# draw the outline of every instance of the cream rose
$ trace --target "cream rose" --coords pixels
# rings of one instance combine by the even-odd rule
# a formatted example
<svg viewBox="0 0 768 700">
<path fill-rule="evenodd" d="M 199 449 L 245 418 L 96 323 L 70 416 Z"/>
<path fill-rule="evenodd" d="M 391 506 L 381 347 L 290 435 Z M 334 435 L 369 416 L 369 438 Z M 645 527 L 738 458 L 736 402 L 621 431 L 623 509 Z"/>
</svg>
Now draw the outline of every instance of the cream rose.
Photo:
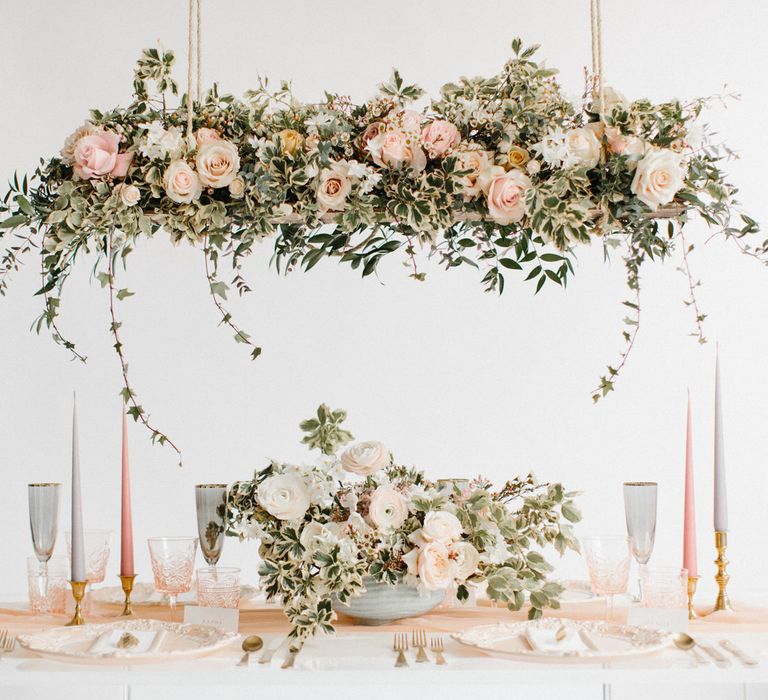
<svg viewBox="0 0 768 700">
<path fill-rule="evenodd" d="M 222 138 L 218 131 L 212 128 L 202 127 L 195 132 L 195 139 L 198 147 L 208 143 L 217 142 L 222 140 Z"/>
<path fill-rule="evenodd" d="M 141 195 L 139 188 L 133 185 L 122 183 L 115 187 L 115 191 L 123 205 L 128 207 L 136 205 L 139 202 Z"/>
<path fill-rule="evenodd" d="M 599 161 L 601 147 L 600 142 L 593 129 L 587 128 L 579 128 L 568 131 L 566 135 L 566 145 L 568 153 L 574 165 L 592 168 L 596 166 Z"/>
<path fill-rule="evenodd" d="M 259 486 L 257 490 L 257 498 L 261 506 L 274 517 L 280 520 L 295 520 L 301 518 L 309 508 L 310 502 L 309 489 L 303 480 L 293 474 L 279 474 L 267 478 Z"/>
<path fill-rule="evenodd" d="M 403 557 L 403 561 L 407 564 L 409 575 L 418 576 L 423 587 L 430 591 L 446 589 L 450 586 L 456 577 L 457 567 L 446 546 L 440 542 L 430 542 L 421 547 L 416 547 Z"/>
<path fill-rule="evenodd" d="M 304 140 L 301 134 L 292 129 L 285 129 L 276 134 L 280 137 L 281 145 L 281 150 L 284 155 L 289 155 L 293 156 L 301 146 Z"/>
<path fill-rule="evenodd" d="M 385 531 L 395 530 L 403 524 L 408 514 L 408 507 L 402 494 L 391 486 L 381 485 L 372 494 L 369 506 L 369 519 L 373 526 Z"/>
<path fill-rule="evenodd" d="M 512 170 L 502 175 L 493 179 L 488 190 L 487 203 L 490 216 L 495 221 L 503 225 L 518 221 L 525 215 L 525 191 L 531 187 L 531 181 L 527 175 L 517 170 Z"/>
<path fill-rule="evenodd" d="M 177 160 L 170 163 L 164 175 L 164 185 L 167 196 L 173 201 L 179 203 L 189 203 L 199 198 L 202 190 L 202 186 L 199 178 L 196 172 L 184 160 Z"/>
<path fill-rule="evenodd" d="M 347 205 L 346 199 L 351 191 L 351 182 L 346 165 L 334 162 L 331 167 L 323 169 L 320 173 L 318 182 L 317 199 L 321 211 L 343 211 Z"/>
<path fill-rule="evenodd" d="M 390 453 L 381 442 L 369 441 L 355 444 L 346 449 L 341 456 L 341 466 L 345 471 L 363 476 L 368 476 L 389 465 L 391 461 Z"/>
<path fill-rule="evenodd" d="M 421 529 L 421 536 L 427 542 L 440 542 L 447 545 L 460 539 L 462 532 L 462 527 L 460 522 L 454 514 L 447 511 L 430 511 L 425 516 L 424 523 Z"/>
<path fill-rule="evenodd" d="M 470 543 L 465 541 L 460 541 L 449 545 L 449 555 L 456 564 L 456 578 L 463 581 L 473 575 L 477 570 L 480 558 L 480 555 L 476 548 Z"/>
<path fill-rule="evenodd" d="M 245 191 L 245 183 L 242 177 L 236 176 L 229 185 L 228 188 L 230 195 L 233 199 L 239 199 L 243 198 Z"/>
<path fill-rule="evenodd" d="M 381 166 L 388 166 L 393 168 L 410 167 L 416 172 L 421 172 L 426 166 L 426 155 L 413 136 L 407 134 L 403 131 L 395 130 L 382 133 L 368 142 L 368 148 L 375 163 Z"/>
<path fill-rule="evenodd" d="M 430 123 L 422 130 L 421 137 L 428 154 L 430 158 L 437 158 L 444 157 L 455 146 L 460 142 L 461 138 L 460 134 L 456 126 L 450 122 L 445 120 L 435 120 Z"/>
<path fill-rule="evenodd" d="M 647 152 L 639 162 L 631 186 L 632 192 L 653 211 L 660 206 L 670 203 L 676 194 L 684 185 L 684 173 L 680 156 L 667 149 L 658 149 Z"/>
<path fill-rule="evenodd" d="M 462 190 L 463 194 L 466 199 L 474 199 L 482 192 L 479 182 L 479 175 L 492 164 L 492 155 L 490 152 L 478 149 L 460 151 L 457 155 L 457 169 L 470 172 L 458 179 L 462 186 Z"/>
<path fill-rule="evenodd" d="M 240 160 L 237 148 L 233 143 L 223 140 L 207 142 L 200 146 L 196 158 L 196 167 L 200 180 L 203 185 L 215 188 L 227 187 L 236 177 L 240 169 Z"/>
</svg>

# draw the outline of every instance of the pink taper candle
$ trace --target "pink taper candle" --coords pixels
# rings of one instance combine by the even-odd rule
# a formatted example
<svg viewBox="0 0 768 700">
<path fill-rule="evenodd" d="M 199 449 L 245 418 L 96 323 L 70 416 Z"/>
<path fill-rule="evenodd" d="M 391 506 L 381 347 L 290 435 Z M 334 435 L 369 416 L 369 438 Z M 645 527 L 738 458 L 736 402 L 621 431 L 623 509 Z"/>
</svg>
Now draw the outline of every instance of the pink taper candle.
<svg viewBox="0 0 768 700">
<path fill-rule="evenodd" d="M 128 460 L 127 423 L 125 411 L 123 408 L 122 419 L 122 495 L 121 518 L 121 576 L 135 576 L 132 520 L 129 462 Z"/>
<path fill-rule="evenodd" d="M 688 398 L 686 432 L 685 475 L 684 533 L 683 538 L 683 568 L 687 569 L 689 578 L 698 578 L 697 562 L 696 528 L 694 483 L 694 470 L 692 444 L 691 405 L 689 392 Z"/>
</svg>

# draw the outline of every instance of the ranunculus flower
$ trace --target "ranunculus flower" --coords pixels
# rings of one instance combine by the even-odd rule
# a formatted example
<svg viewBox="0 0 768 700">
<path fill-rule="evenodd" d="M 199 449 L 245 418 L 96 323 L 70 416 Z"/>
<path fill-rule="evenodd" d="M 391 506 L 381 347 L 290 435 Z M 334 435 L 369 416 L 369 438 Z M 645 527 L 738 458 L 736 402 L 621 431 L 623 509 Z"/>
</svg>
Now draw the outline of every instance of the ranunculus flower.
<svg viewBox="0 0 768 700">
<path fill-rule="evenodd" d="M 116 177 L 125 177 L 134 153 L 118 153 L 120 137 L 117 133 L 106 130 L 97 130 L 99 131 L 81 137 L 74 146 L 73 155 L 73 169 L 76 177 L 84 180 L 103 177 L 109 175 Z"/>
<path fill-rule="evenodd" d="M 382 133 L 368 142 L 368 148 L 375 163 L 381 166 L 388 166 L 393 168 L 410 167 L 417 173 L 422 171 L 426 166 L 426 155 L 420 145 L 416 142 L 416 138 L 399 129 Z"/>
<path fill-rule="evenodd" d="M 430 158 L 439 158 L 444 156 L 455 146 L 460 142 L 461 138 L 460 134 L 456 126 L 450 122 L 445 120 L 434 120 L 427 125 L 422 131 L 421 137 Z"/>
<path fill-rule="evenodd" d="M 130 184 L 121 183 L 114 188 L 122 204 L 126 206 L 134 206 L 139 202 L 141 195 L 139 188 L 134 185 Z"/>
<path fill-rule="evenodd" d="M 181 160 L 177 160 L 170 163 L 164 175 L 164 185 L 167 196 L 173 201 L 179 203 L 189 203 L 199 198 L 203 187 L 197 174 L 189 165 L 186 161 Z"/>
<path fill-rule="evenodd" d="M 242 177 L 236 176 L 229 185 L 228 188 L 230 195 L 233 199 L 240 199 L 244 196 L 245 188 L 245 183 Z"/>
<path fill-rule="evenodd" d="M 676 194 L 684 185 L 684 173 L 680 156 L 667 149 L 655 149 L 647 152 L 639 162 L 631 186 L 632 192 L 652 210 L 671 202 Z"/>
<path fill-rule="evenodd" d="M 490 166 L 492 162 L 492 153 L 477 148 L 460 151 L 457 155 L 457 169 L 464 171 L 471 171 L 466 175 L 459 178 L 465 199 L 474 199 L 480 194 L 481 188 L 478 181 L 480 173 Z"/>
<path fill-rule="evenodd" d="M 584 127 L 570 130 L 566 135 L 566 146 L 574 165 L 592 168 L 596 166 L 599 161 L 601 147 L 600 142 L 593 129 Z"/>
<path fill-rule="evenodd" d="M 333 543 L 337 538 L 329 528 L 318 522 L 312 521 L 304 526 L 301 532 L 300 538 L 300 542 L 309 556 L 316 550 L 324 545 Z"/>
<path fill-rule="evenodd" d="M 368 476 L 389 465 L 391 461 L 390 453 L 381 442 L 369 441 L 355 444 L 346 449 L 341 456 L 341 466 L 345 471 L 363 476 Z"/>
<path fill-rule="evenodd" d="M 335 163 L 329 168 L 323 169 L 319 175 L 317 198 L 321 211 L 343 211 L 347 205 L 346 199 L 351 190 L 351 181 L 348 175 L 346 164 Z"/>
<path fill-rule="evenodd" d="M 495 221 L 503 225 L 509 224 L 521 220 L 525 213 L 525 191 L 531 187 L 531 182 L 528 176 L 518 170 L 512 170 L 502 175 L 494 178 L 489 187 L 487 195 L 487 203 L 490 216 Z"/>
<path fill-rule="evenodd" d="M 303 517 L 310 505 L 310 497 L 309 490 L 305 482 L 297 476 L 290 474 L 278 474 L 269 477 L 260 484 L 257 490 L 257 497 L 260 504 L 269 514 L 280 520 L 295 520 Z"/>
<path fill-rule="evenodd" d="M 206 142 L 199 148 L 196 158 L 196 167 L 200 180 L 203 185 L 215 188 L 227 187 L 234 179 L 240 170 L 240 160 L 237 148 L 231 141 L 222 140 Z"/>
<path fill-rule="evenodd" d="M 289 155 L 293 156 L 303 143 L 303 136 L 293 129 L 285 129 L 277 133 L 281 141 L 281 150 L 284 155 Z"/>
<path fill-rule="evenodd" d="M 507 170 L 515 168 L 522 169 L 527 164 L 530 159 L 530 155 L 526 149 L 512 144 L 504 156 L 504 160 L 502 164 Z"/>
<path fill-rule="evenodd" d="M 71 165 L 74 163 L 74 153 L 76 145 L 81 138 L 98 133 L 100 129 L 86 120 L 83 125 L 79 127 L 70 135 L 66 139 L 63 147 L 60 152 L 62 159 L 66 164 Z"/>
<path fill-rule="evenodd" d="M 205 127 L 200 127 L 195 133 L 195 139 L 198 147 L 204 144 L 220 141 L 223 139 L 222 138 L 218 131 L 214 129 Z"/>
<path fill-rule="evenodd" d="M 465 541 L 461 541 L 451 544 L 448 548 L 450 557 L 453 559 L 456 565 L 456 578 L 463 581 L 473 575 L 477 570 L 480 558 L 480 555 L 476 548 L 470 543 Z"/>
<path fill-rule="evenodd" d="M 415 548 L 402 557 L 408 568 L 408 573 L 419 577 L 422 585 L 426 590 L 434 591 L 448 588 L 456 577 L 457 567 L 455 561 L 451 559 L 449 551 L 443 543 L 435 541 Z"/>
<path fill-rule="evenodd" d="M 373 526 L 385 531 L 395 530 L 403 524 L 408 514 L 408 509 L 405 499 L 400 492 L 388 485 L 380 485 L 372 494 L 369 506 L 368 516 Z"/>
<path fill-rule="evenodd" d="M 421 529 L 421 536 L 427 542 L 440 542 L 447 545 L 460 539 L 462 531 L 462 525 L 458 519 L 454 514 L 447 511 L 430 511 L 425 516 L 424 523 Z"/>
</svg>

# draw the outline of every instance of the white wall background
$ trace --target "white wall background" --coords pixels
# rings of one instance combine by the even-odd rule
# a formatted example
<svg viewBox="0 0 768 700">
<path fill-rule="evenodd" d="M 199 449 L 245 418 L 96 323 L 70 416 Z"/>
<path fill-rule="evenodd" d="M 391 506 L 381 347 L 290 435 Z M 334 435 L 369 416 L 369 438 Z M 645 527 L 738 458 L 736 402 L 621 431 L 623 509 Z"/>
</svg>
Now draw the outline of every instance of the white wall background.
<svg viewBox="0 0 768 700">
<path fill-rule="evenodd" d="M 693 396 L 701 570 L 708 578 L 712 559 L 711 488 L 714 341 L 701 349 L 689 336 L 693 318 L 682 302 L 688 287 L 675 259 L 644 269 L 643 326 L 633 355 L 614 396 L 594 407 L 589 398 L 596 379 L 621 348 L 624 284 L 621 261 L 603 266 L 601 248 L 581 249 L 576 277 L 566 292 L 548 286 L 535 298 L 531 286 L 513 278 L 501 299 L 484 294 L 471 268 L 446 273 L 425 262 L 427 282 L 412 282 L 396 258 L 381 266 L 377 281 L 330 262 L 284 279 L 268 268 L 269 243 L 247 265 L 254 294 L 231 303 L 236 316 L 265 349 L 257 363 L 221 329 L 207 292 L 200 250 L 171 247 L 161 234 L 133 254 L 124 284 L 139 293 L 122 305 L 126 348 L 136 389 L 155 421 L 184 448 L 185 467 L 180 471 L 170 450 L 151 447 L 142 428 L 130 426 L 138 573 L 150 579 L 146 536 L 195 532 L 193 484 L 245 478 L 269 456 L 303 460 L 297 425 L 321 400 L 349 410 L 355 436 L 386 441 L 400 460 L 423 466 L 431 476 L 485 474 L 499 481 L 526 469 L 582 490 L 583 531 L 620 532 L 624 529 L 621 483 L 628 478 L 659 481 L 658 545 L 653 562 L 675 564 L 680 559 L 686 386 Z M 365 100 L 393 66 L 431 91 L 462 74 L 492 74 L 505 62 L 513 36 L 538 43 L 570 92 L 579 93 L 589 53 L 587 2 L 434 1 L 418 2 L 209 2 L 205 3 L 205 81 L 219 80 L 223 89 L 239 95 L 255 82 L 256 72 L 292 79 L 299 98 L 319 98 L 324 87 Z M 27 522 L 26 483 L 39 480 L 68 482 L 72 389 L 79 391 L 86 527 L 119 529 L 120 376 L 110 342 L 105 292 L 89 281 L 89 263 L 81 264 L 68 285 L 60 323 L 89 357 L 87 368 L 75 363 L 48 338 L 27 332 L 39 309 L 37 266 L 32 256 L 0 304 L 0 562 L 0 600 L 25 594 L 24 558 L 32 553 Z M 179 54 L 178 78 L 184 80 L 185 1 L 57 2 L 0 0 L 1 177 L 33 168 L 39 155 L 52 155 L 92 106 L 106 108 L 129 101 L 133 64 L 141 49 L 160 40 Z M 753 1 L 724 5 L 714 0 L 649 0 L 641 5 L 606 0 L 604 10 L 606 79 L 632 97 L 688 97 L 719 92 L 726 82 L 744 98 L 708 118 L 743 158 L 728 166 L 744 202 L 757 220 L 767 221 L 764 166 L 768 156 L 765 89 L 767 5 Z M 765 368 L 768 271 L 719 240 L 708 243 L 706 227 L 694 222 L 687 235 L 699 248 L 691 263 L 705 283 L 699 293 L 709 339 L 721 342 L 731 514 L 732 592 L 738 598 L 766 581 L 765 521 L 768 384 Z M 253 580 L 254 547 L 228 541 L 221 563 L 241 564 Z M 581 560 L 569 556 L 559 566 L 563 575 L 584 576 Z M 118 574 L 117 535 L 109 576 Z M 701 600 L 715 588 L 705 577 Z M 69 501 L 63 501 L 61 545 Z"/>
</svg>

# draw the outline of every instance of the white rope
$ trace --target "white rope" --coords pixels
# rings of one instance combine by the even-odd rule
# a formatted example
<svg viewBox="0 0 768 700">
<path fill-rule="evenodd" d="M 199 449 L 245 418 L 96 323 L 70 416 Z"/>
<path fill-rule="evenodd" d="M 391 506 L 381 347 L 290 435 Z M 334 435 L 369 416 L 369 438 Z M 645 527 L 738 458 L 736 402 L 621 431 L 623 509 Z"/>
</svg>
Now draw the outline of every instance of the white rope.
<svg viewBox="0 0 768 700">
<path fill-rule="evenodd" d="M 202 67 L 202 43 L 201 39 L 202 25 L 201 12 L 202 0 L 196 0 L 197 10 L 197 80 L 196 98 L 199 103 L 201 99 Z"/>
<path fill-rule="evenodd" d="M 602 56 L 602 28 L 601 5 L 600 0 L 590 0 L 590 25 L 592 50 L 593 100 L 597 102 L 599 107 L 599 111 L 602 119 L 605 112 L 604 78 Z"/>
<path fill-rule="evenodd" d="M 194 29 L 194 19 L 195 15 L 194 8 L 196 0 L 188 0 L 188 53 L 187 108 L 187 136 L 191 137 L 193 130 L 193 73 L 194 51 L 194 40 L 195 36 Z"/>
</svg>

